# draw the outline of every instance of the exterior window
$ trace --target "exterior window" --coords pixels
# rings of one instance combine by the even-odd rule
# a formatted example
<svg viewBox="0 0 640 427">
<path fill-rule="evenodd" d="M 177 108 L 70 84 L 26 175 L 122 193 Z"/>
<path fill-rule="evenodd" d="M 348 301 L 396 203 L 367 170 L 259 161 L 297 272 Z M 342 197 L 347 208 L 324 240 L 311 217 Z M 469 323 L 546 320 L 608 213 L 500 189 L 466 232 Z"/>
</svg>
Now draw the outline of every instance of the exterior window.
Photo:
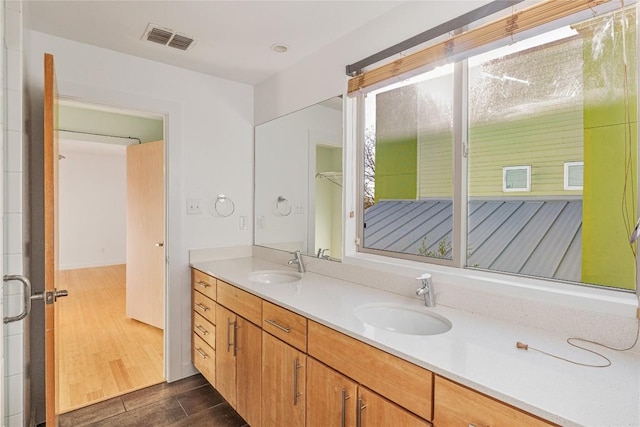
<svg viewBox="0 0 640 427">
<path fill-rule="evenodd" d="M 512 167 L 503 167 L 503 192 L 513 192 L 530 191 L 531 187 L 531 166 L 512 166 Z"/>
<path fill-rule="evenodd" d="M 426 257 L 450 260 L 452 256 L 453 180 L 453 66 L 447 66 L 422 75 L 417 78 L 370 93 L 365 97 L 366 121 L 364 156 L 365 204 L 363 223 L 362 248 L 371 252 L 389 252 L 422 260 Z"/>
<path fill-rule="evenodd" d="M 564 165 L 564 190 L 583 190 L 584 162 L 565 162 Z"/>
<path fill-rule="evenodd" d="M 636 12 L 634 5 L 540 34 L 457 62 L 365 95 L 365 163 L 363 167 L 365 194 L 359 250 L 466 268 L 623 289 L 635 289 L 635 247 L 627 241 L 637 218 L 637 127 L 635 106 L 638 94 Z"/>
</svg>

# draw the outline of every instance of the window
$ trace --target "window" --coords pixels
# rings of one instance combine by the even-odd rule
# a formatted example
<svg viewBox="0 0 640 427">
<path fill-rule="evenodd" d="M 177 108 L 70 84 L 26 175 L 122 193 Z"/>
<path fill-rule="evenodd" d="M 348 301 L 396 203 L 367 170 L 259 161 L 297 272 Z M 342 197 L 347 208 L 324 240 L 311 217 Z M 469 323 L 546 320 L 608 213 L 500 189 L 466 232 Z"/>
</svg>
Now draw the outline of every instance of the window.
<svg viewBox="0 0 640 427">
<path fill-rule="evenodd" d="M 452 256 L 453 180 L 453 96 L 454 66 L 448 66 L 422 75 L 419 79 L 387 87 L 366 95 L 365 103 L 366 113 L 365 169 L 370 170 L 370 154 L 375 153 L 375 183 L 365 175 L 365 186 L 373 195 L 373 203 L 365 210 L 364 219 L 363 246 L 371 251 L 392 252 L 418 258 L 430 257 L 450 260 Z"/>
<path fill-rule="evenodd" d="M 512 166 L 503 168 L 503 192 L 530 191 L 531 187 L 531 166 Z"/>
<path fill-rule="evenodd" d="M 523 40 L 477 54 L 417 76 L 376 89 L 364 95 L 364 121 L 369 157 L 368 206 L 363 211 L 359 250 L 453 266 L 623 289 L 635 289 L 635 247 L 628 244 L 628 237 L 637 217 L 637 161 L 637 56 L 636 5 L 561 24 Z"/>
<path fill-rule="evenodd" d="M 564 190 L 583 190 L 584 162 L 565 162 L 564 165 Z"/>
</svg>

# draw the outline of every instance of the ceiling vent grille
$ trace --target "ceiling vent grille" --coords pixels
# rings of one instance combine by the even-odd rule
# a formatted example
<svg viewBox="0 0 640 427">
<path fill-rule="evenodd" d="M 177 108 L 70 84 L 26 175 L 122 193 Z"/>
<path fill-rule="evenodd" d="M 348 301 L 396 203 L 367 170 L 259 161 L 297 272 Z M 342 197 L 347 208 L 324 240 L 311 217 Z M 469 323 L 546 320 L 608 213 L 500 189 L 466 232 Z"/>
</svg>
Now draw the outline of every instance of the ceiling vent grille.
<svg viewBox="0 0 640 427">
<path fill-rule="evenodd" d="M 147 27 L 143 36 L 142 39 L 185 51 L 195 45 L 196 39 L 181 33 L 178 33 L 168 28 L 163 27 L 150 23 Z"/>
</svg>

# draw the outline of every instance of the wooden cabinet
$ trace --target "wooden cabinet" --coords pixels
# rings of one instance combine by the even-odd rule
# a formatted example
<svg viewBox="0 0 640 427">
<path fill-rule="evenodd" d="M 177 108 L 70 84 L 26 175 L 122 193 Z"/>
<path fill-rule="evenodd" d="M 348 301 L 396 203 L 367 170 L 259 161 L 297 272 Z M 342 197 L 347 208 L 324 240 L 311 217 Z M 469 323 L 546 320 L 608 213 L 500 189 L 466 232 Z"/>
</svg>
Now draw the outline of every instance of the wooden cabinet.
<svg viewBox="0 0 640 427">
<path fill-rule="evenodd" d="M 431 426 L 429 422 L 421 418 L 401 407 L 391 402 L 374 392 L 362 386 L 359 386 L 356 413 L 356 419 L 360 418 L 359 423 L 357 420 L 357 425 L 363 427 L 424 427 Z"/>
<path fill-rule="evenodd" d="M 223 306 L 219 304 L 216 310 L 216 335 L 217 351 L 215 367 L 217 380 L 215 386 L 218 391 L 227 401 L 245 420 L 249 425 L 257 427 L 261 425 L 260 403 L 261 397 L 261 332 L 260 328 Z"/>
<path fill-rule="evenodd" d="M 427 427 L 432 420 L 435 427 L 452 427 L 516 425 L 526 427 L 554 425 L 529 414 L 441 377 L 421 367 L 315 322 L 192 268 L 192 295 L 193 299 L 192 330 L 193 341 L 192 358 L 194 365 L 252 427 L 326 427 Z"/>
<path fill-rule="evenodd" d="M 193 308 L 195 313 L 197 313 L 215 325 L 216 317 L 215 313 L 216 309 L 216 302 L 202 294 L 199 291 L 195 290 L 193 292 Z"/>
<path fill-rule="evenodd" d="M 215 350 L 210 346 L 197 334 L 193 333 L 192 340 L 193 338 L 192 357 L 194 365 L 212 385 L 216 383 Z"/>
<path fill-rule="evenodd" d="M 307 349 L 307 319 L 304 317 L 269 302 L 263 300 L 262 317 L 262 329 L 299 350 L 306 353 Z"/>
<path fill-rule="evenodd" d="M 237 331 L 235 328 L 236 314 L 222 306 L 218 306 L 216 316 L 216 338 L 218 353 L 216 359 L 216 382 L 215 387 L 218 391 L 232 407 L 236 408 L 236 394 L 237 390 L 236 383 L 236 352 L 234 344 Z"/>
<path fill-rule="evenodd" d="M 216 279 L 192 268 L 192 360 L 195 366 L 211 384 L 215 386 L 216 382 L 216 371 L 215 366 L 216 362 L 215 327 L 216 322 L 215 315 Z M 206 294 L 201 292 L 206 290 Z"/>
<path fill-rule="evenodd" d="M 349 427 L 425 427 L 430 425 L 427 421 L 391 402 L 340 373 L 311 358 L 307 357 L 307 384 L 306 427 L 342 426 Z"/>
<path fill-rule="evenodd" d="M 258 297 L 220 280 L 217 280 L 217 299 L 218 303 L 224 306 L 232 311 L 248 320 L 256 325 L 260 325 L 262 320 L 262 300 Z"/>
<path fill-rule="evenodd" d="M 216 297 L 217 290 L 216 285 L 217 282 L 215 278 L 208 275 L 198 270 L 192 269 L 192 282 L 193 288 L 209 298 L 215 301 Z"/>
<path fill-rule="evenodd" d="M 298 350 L 266 332 L 262 332 L 262 427 L 296 427 L 305 425 L 305 407 L 306 355 Z"/>
<path fill-rule="evenodd" d="M 536 427 L 554 425 L 510 406 L 436 375 L 435 384 L 435 411 L 434 427 L 503 426 Z"/>
<path fill-rule="evenodd" d="M 356 427 L 357 383 L 345 376 L 317 361 L 309 356 L 307 363 L 307 378 L 306 427 L 320 427 L 335 426 Z"/>
<path fill-rule="evenodd" d="M 432 420 L 432 404 L 433 374 L 427 370 L 355 339 L 312 321 L 308 321 L 308 354 L 379 394 L 427 420 Z"/>
</svg>

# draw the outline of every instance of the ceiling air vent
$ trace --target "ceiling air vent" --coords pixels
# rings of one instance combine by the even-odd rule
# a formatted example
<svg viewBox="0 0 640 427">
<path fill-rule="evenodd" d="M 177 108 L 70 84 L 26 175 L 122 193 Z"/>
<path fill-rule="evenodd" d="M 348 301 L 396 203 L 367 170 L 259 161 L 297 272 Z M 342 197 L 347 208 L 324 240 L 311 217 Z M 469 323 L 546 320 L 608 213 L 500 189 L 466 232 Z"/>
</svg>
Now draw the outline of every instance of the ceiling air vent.
<svg viewBox="0 0 640 427">
<path fill-rule="evenodd" d="M 196 44 L 195 43 L 196 39 L 181 33 L 178 33 L 168 28 L 163 27 L 150 23 L 147 27 L 143 36 L 142 39 L 174 48 L 182 50 L 186 50 Z"/>
</svg>

